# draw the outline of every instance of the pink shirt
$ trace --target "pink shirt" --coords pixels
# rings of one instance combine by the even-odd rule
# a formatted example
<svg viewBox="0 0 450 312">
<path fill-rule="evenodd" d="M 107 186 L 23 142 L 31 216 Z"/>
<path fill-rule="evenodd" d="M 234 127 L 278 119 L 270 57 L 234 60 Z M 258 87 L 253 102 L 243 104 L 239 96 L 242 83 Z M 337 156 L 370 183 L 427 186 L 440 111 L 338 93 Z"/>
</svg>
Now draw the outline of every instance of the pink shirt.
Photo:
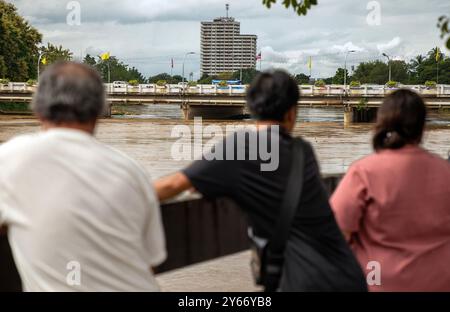
<svg viewBox="0 0 450 312">
<path fill-rule="evenodd" d="M 381 285 L 368 286 L 371 291 L 450 291 L 450 163 L 418 147 L 408 146 L 398 150 L 386 150 L 369 156 L 353 164 L 330 200 L 339 225 L 344 232 L 353 232 L 351 245 L 365 273 L 372 272 L 374 267 L 367 268 L 369 262 L 376 261 L 380 264 Z"/>
</svg>

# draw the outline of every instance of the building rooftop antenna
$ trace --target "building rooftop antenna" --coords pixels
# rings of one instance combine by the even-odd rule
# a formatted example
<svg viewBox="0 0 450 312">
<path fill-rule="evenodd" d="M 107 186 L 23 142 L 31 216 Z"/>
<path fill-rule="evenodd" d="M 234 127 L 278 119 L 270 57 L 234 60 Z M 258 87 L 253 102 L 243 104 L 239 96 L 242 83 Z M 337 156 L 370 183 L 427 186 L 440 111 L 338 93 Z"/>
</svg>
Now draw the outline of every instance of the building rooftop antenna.
<svg viewBox="0 0 450 312">
<path fill-rule="evenodd" d="M 229 8 L 230 6 L 227 2 L 226 7 L 226 17 L 228 20 L 229 16 Z"/>
</svg>

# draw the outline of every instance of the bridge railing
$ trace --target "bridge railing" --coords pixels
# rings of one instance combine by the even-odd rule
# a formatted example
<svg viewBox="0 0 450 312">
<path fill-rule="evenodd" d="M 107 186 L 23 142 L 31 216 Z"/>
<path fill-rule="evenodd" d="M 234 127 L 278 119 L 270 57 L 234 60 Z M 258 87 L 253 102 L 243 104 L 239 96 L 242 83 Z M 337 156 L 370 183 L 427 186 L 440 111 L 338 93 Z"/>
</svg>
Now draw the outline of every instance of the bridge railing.
<svg viewBox="0 0 450 312">
<path fill-rule="evenodd" d="M 179 84 L 169 84 L 162 86 L 155 84 L 143 84 L 137 85 L 106 83 L 105 88 L 109 95 L 133 94 L 148 95 L 180 95 L 184 94 L 191 95 L 232 95 L 241 96 L 245 94 L 249 85 L 231 85 L 227 86 L 207 85 L 183 86 Z M 383 96 L 397 89 L 388 87 L 383 85 L 363 85 L 359 87 L 354 87 L 339 85 L 328 85 L 321 87 L 310 85 L 299 85 L 302 95 L 307 96 L 342 96 L 346 95 L 355 96 L 365 96 L 370 97 Z M 421 85 L 403 85 L 400 87 L 411 89 L 425 96 L 450 96 L 450 85 L 438 85 L 432 88 Z M 35 85 L 31 86 L 26 83 L 20 82 L 12 82 L 5 84 L 0 84 L 0 92 L 5 93 L 33 93 L 36 89 Z"/>
</svg>

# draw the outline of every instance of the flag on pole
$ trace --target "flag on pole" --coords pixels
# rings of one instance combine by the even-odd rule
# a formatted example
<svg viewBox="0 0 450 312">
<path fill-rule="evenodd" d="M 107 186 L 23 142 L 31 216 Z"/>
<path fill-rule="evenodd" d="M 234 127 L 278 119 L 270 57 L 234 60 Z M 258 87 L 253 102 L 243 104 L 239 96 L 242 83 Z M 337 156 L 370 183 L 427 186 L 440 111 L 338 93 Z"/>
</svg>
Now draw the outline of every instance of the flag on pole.
<svg viewBox="0 0 450 312">
<path fill-rule="evenodd" d="M 261 51 L 256 57 L 256 61 L 261 61 L 262 60 L 262 56 Z"/>
<path fill-rule="evenodd" d="M 171 67 L 173 70 L 174 66 L 174 60 L 172 57 L 171 62 Z"/>
<path fill-rule="evenodd" d="M 48 62 L 47 61 L 46 57 L 43 57 L 41 61 L 41 62 L 43 65 L 47 65 Z"/>
<path fill-rule="evenodd" d="M 312 68 L 312 56 L 310 56 L 309 59 L 308 63 L 308 67 L 311 72 Z"/>
<path fill-rule="evenodd" d="M 436 48 L 436 54 L 435 59 L 436 57 L 436 62 L 439 62 L 441 58 L 441 53 L 439 48 L 437 46 Z"/>
<path fill-rule="evenodd" d="M 110 52 L 106 52 L 102 54 L 101 57 L 102 60 L 105 61 L 110 59 Z"/>
</svg>

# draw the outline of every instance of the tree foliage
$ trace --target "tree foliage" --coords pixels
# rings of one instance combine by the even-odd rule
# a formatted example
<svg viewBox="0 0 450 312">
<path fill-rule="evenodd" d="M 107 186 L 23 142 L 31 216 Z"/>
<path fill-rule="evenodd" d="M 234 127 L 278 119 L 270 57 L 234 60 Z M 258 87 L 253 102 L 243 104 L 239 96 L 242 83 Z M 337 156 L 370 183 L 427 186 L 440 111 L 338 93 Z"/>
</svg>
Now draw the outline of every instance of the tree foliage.
<svg viewBox="0 0 450 312">
<path fill-rule="evenodd" d="M 64 49 L 60 44 L 60 46 L 56 46 L 50 43 L 48 43 L 46 47 L 42 47 L 40 50 L 42 54 L 42 57 L 45 58 L 47 64 L 40 64 L 41 68 L 42 68 L 47 65 L 47 66 L 56 62 L 61 61 L 69 61 L 73 58 L 73 53 L 69 50 L 68 49 Z"/>
<path fill-rule="evenodd" d="M 446 56 L 436 48 L 429 51 L 426 55 L 419 55 L 412 59 L 408 63 L 402 60 L 393 60 L 390 62 L 392 74 L 392 80 L 405 84 L 423 84 L 427 81 L 437 81 L 441 84 L 446 84 L 450 83 L 450 58 Z M 347 81 L 359 81 L 363 84 L 378 84 L 382 85 L 387 83 L 389 79 L 389 64 L 378 60 L 376 61 L 362 62 L 356 68 L 352 75 L 348 77 Z M 334 83 L 343 84 L 344 70 L 339 68 L 334 77 L 324 79 L 328 83 Z"/>
<path fill-rule="evenodd" d="M 438 25 L 437 25 L 441 32 L 441 38 L 446 40 L 446 46 L 450 51 L 450 26 L 449 28 L 450 21 L 450 17 L 443 15 L 445 16 L 441 16 L 438 21 Z"/>
<path fill-rule="evenodd" d="M 310 84 L 311 80 L 311 77 L 303 73 L 302 73 L 294 75 L 294 78 L 299 85 L 306 84 Z"/>
<path fill-rule="evenodd" d="M 299 15 L 306 15 L 313 5 L 317 5 L 319 1 L 315 0 L 281 0 L 282 4 L 287 8 L 291 8 Z M 272 4 L 276 4 L 277 0 L 263 0 L 263 4 L 268 8 L 270 9 L 272 5 Z"/>
<path fill-rule="evenodd" d="M 181 82 L 182 82 L 183 79 L 181 75 L 175 75 L 171 76 L 170 74 L 166 73 L 161 73 L 156 75 L 155 75 L 148 78 L 148 82 L 151 83 L 156 83 L 159 81 L 166 81 L 166 83 L 173 84 L 177 84 Z M 186 77 L 185 80 L 186 82 Z"/>
<path fill-rule="evenodd" d="M 108 60 L 102 60 L 100 56 L 96 57 L 92 56 L 88 54 L 84 59 L 83 62 L 97 69 L 102 76 L 104 81 L 107 82 L 108 80 L 108 74 L 110 70 L 110 74 L 111 82 L 116 81 L 126 81 L 126 82 L 135 80 L 141 83 L 145 83 L 146 81 L 145 77 L 134 67 L 130 67 L 119 60 L 115 56 L 111 56 Z"/>
<path fill-rule="evenodd" d="M 346 72 L 344 68 L 338 68 L 335 74 L 336 75 L 332 77 L 332 84 L 336 84 L 343 85 L 344 83 L 344 73 L 345 71 L 346 79 L 346 83 L 348 84 L 350 81 L 349 73 L 348 68 Z"/>
<path fill-rule="evenodd" d="M 36 78 L 37 72 L 38 44 L 42 42 L 42 35 L 17 13 L 15 6 L 4 1 L 0 0 L 0 76 L 9 78 L 14 81 L 26 81 L 30 78 Z"/>
<path fill-rule="evenodd" d="M 242 85 L 243 84 L 250 84 L 259 73 L 259 71 L 253 68 L 246 68 L 244 69 L 233 72 L 225 72 L 218 75 L 208 76 L 210 75 L 203 75 L 198 81 L 199 84 L 211 84 L 213 79 L 214 80 L 241 80 Z M 242 75 L 242 80 L 241 78 Z"/>
</svg>

